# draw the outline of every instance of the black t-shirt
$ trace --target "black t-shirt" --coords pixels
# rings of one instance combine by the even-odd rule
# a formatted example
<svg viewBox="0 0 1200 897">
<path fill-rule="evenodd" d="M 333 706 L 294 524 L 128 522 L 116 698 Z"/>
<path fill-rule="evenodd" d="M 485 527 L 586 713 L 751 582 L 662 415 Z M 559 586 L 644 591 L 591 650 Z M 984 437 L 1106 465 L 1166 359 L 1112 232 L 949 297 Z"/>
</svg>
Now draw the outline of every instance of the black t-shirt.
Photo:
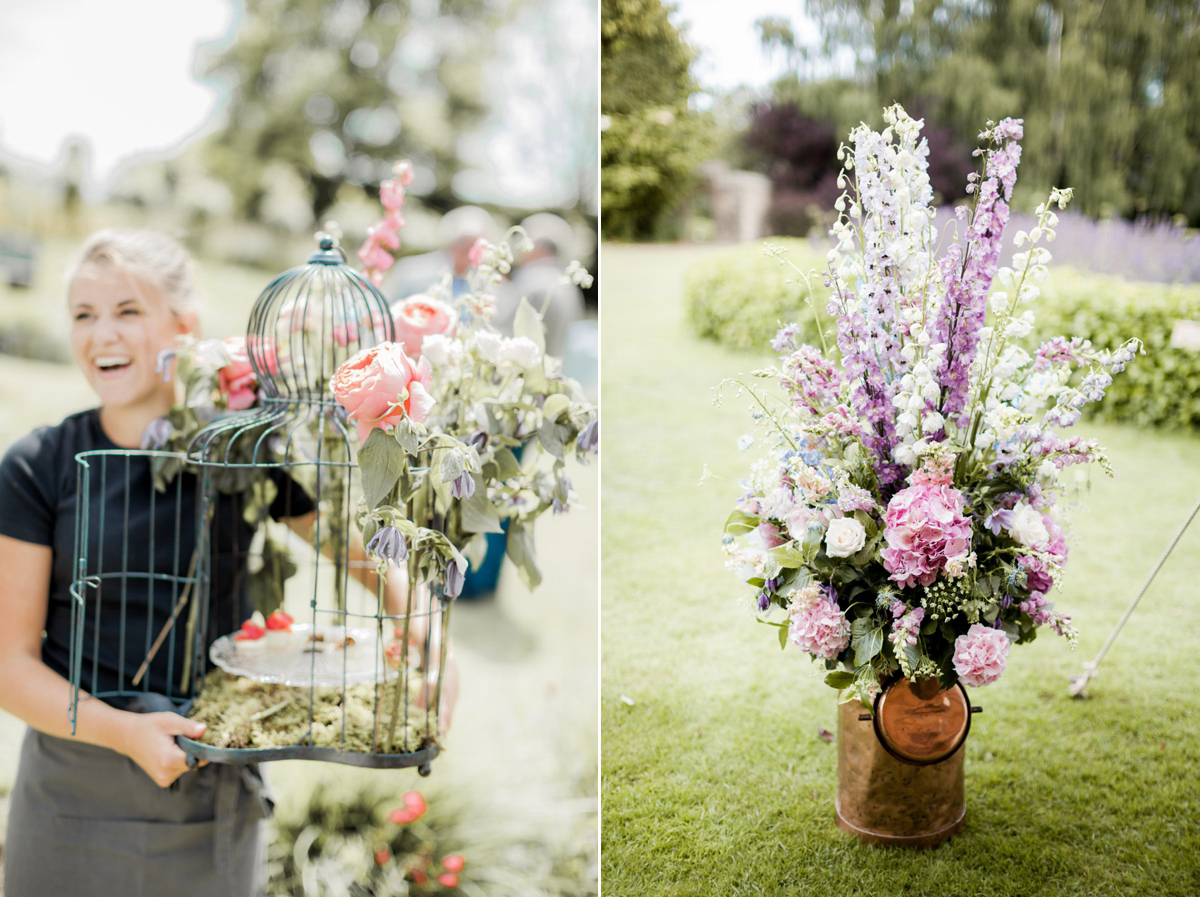
<svg viewBox="0 0 1200 897">
<path fill-rule="evenodd" d="M 198 478 L 189 472 L 175 477 L 163 492 L 155 491 L 149 457 L 120 449 L 104 434 L 96 408 L 69 416 L 60 425 L 38 428 L 14 444 L 0 463 L 0 534 L 54 549 L 42 657 L 47 666 L 70 679 L 72 627 L 79 627 L 80 688 L 104 697 L 142 690 L 183 697 L 191 692 L 181 687 L 189 606 L 205 590 L 210 598 L 205 650 L 217 636 L 234 631 L 251 612 L 245 589 L 246 561 L 254 529 L 245 521 L 242 495 L 219 495 L 208 530 L 211 559 L 208 571 L 193 569 L 202 511 Z M 277 519 L 304 515 L 314 509 L 313 501 L 278 469 L 264 471 L 279 487 L 269 512 Z M 189 599 L 140 682 L 134 687 L 132 680 L 186 589 Z M 101 452 L 87 456 L 86 476 L 75 455 L 86 452 Z M 86 514 L 78 513 L 81 495 L 87 503 Z M 187 579 L 199 580 L 188 590 Z M 72 582 L 81 600 L 72 596 Z"/>
</svg>

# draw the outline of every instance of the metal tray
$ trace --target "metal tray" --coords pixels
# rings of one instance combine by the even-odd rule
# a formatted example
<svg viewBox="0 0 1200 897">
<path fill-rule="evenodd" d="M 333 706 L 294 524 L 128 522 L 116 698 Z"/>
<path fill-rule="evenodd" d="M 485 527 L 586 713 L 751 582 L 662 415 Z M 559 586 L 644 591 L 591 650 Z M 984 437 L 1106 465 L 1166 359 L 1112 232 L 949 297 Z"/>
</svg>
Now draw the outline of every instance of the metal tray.
<svg viewBox="0 0 1200 897">
<path fill-rule="evenodd" d="M 280 760 L 311 760 L 336 763 L 367 768 L 404 768 L 416 766 L 420 775 L 428 776 L 431 770 L 430 763 L 440 752 L 439 745 L 433 744 L 419 750 L 403 753 L 385 754 L 343 751 L 334 748 L 299 745 L 282 747 L 234 749 L 213 747 L 180 735 L 176 735 L 176 742 L 184 752 L 195 759 L 235 765 Z"/>
</svg>

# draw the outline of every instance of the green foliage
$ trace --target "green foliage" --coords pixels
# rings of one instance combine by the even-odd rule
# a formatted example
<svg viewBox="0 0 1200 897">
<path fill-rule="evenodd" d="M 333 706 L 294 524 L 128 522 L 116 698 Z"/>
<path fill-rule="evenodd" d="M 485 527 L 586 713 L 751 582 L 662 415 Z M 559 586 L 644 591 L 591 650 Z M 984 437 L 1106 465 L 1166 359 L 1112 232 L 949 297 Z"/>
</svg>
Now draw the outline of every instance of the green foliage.
<svg viewBox="0 0 1200 897">
<path fill-rule="evenodd" d="M 212 173 L 231 189 L 239 215 L 262 221 L 268 184 L 284 179 L 305 191 L 316 222 L 335 201 L 341 184 L 377 184 L 396 159 L 408 157 L 438 185 L 426 201 L 436 207 L 451 207 L 450 181 L 458 168 L 458 136 L 483 116 L 481 66 L 491 53 L 490 37 L 497 22 L 487 3 L 471 0 L 443 4 L 440 20 L 411 13 L 407 3 L 360 0 L 246 0 L 236 42 L 207 63 L 207 74 L 227 88 L 231 99 L 226 126 L 208 138 L 204 155 Z M 447 29 L 453 29 L 454 39 L 434 39 Z M 415 41 L 422 48 L 419 56 L 411 51 Z"/>
<path fill-rule="evenodd" d="M 602 226 L 606 237 L 641 241 L 662 236 L 672 214 L 690 189 L 693 171 L 702 159 L 708 142 L 709 118 L 688 109 L 688 98 L 697 87 L 688 71 L 695 54 L 668 18 L 667 8 L 658 0 L 603 0 L 601 32 L 601 111 L 607 123 L 601 134 L 602 181 L 601 186 Z"/>
<path fill-rule="evenodd" d="M 1194 226 L 1200 221 L 1200 94 L 1193 88 L 1200 76 L 1200 30 L 1195 27 L 1195 7 L 1175 0 L 1148 0 L 1142 3 L 1107 3 L 1097 0 L 1065 4 L 1026 0 L 1001 3 L 948 2 L 907 4 L 866 0 L 816 0 L 809 9 L 821 26 L 827 51 L 837 48 L 855 53 L 860 72 L 870 77 L 876 107 L 897 101 L 939 123 L 953 124 L 960 140 L 971 142 L 983 118 L 1023 117 L 1026 131 L 1017 197 L 1040 197 L 1052 186 L 1074 186 L 1077 206 L 1087 215 L 1184 215 Z"/>
<path fill-rule="evenodd" d="M 1104 400 L 1090 412 L 1099 420 L 1200 430 L 1200 350 L 1170 347 L 1175 321 L 1200 321 L 1200 287 L 1131 283 L 1115 277 L 1092 276 L 1060 271 L 1052 275 L 1043 286 L 1043 295 L 1037 306 L 1037 334 L 1042 340 L 1055 335 L 1077 336 L 1091 340 L 1098 347 L 1113 349 L 1132 336 L 1142 339 L 1146 351 L 1113 380 Z"/>
<path fill-rule="evenodd" d="M 316 784 L 305 803 L 294 811 L 278 810 L 271 822 L 273 832 L 269 852 L 268 895 L 351 895 L 365 897 L 399 894 L 460 894 L 458 888 L 444 888 L 435 881 L 445 859 L 461 842 L 463 808 L 438 799 L 429 800 L 427 811 L 408 823 L 398 824 L 388 819 L 390 811 L 407 806 L 402 794 L 364 779 L 348 780 L 329 779 Z M 472 871 L 468 856 L 466 876 Z"/>
<path fill-rule="evenodd" d="M 797 340 L 820 346 L 813 304 L 817 306 L 827 338 L 835 332 L 825 310 L 828 293 L 819 274 L 810 279 L 815 292 L 812 303 L 808 302 L 808 289 L 794 267 L 764 254 L 763 243 L 753 243 L 716 253 L 695 264 L 688 272 L 685 283 L 686 313 L 689 326 L 697 336 L 712 339 L 729 348 L 751 351 L 767 349 L 781 323 L 797 321 L 802 327 Z M 771 242 L 786 249 L 785 257 L 806 272 L 821 266 L 824 261 L 801 240 L 778 240 Z"/>
</svg>

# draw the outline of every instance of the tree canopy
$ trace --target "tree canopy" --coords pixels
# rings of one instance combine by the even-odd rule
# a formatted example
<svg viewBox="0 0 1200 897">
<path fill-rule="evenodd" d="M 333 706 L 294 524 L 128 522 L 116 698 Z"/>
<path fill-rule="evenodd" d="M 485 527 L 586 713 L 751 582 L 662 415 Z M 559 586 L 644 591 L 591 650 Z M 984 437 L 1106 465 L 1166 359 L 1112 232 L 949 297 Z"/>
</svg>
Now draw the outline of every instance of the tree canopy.
<svg viewBox="0 0 1200 897">
<path fill-rule="evenodd" d="M 445 209 L 456 204 L 449 187 L 460 165 L 457 138 L 484 115 L 480 73 L 499 14 L 484 0 L 444 0 L 440 3 L 363 0 L 244 0 L 243 20 L 234 43 L 207 61 L 208 76 L 224 86 L 230 97 L 227 121 L 206 143 L 205 157 L 212 174 L 231 188 L 239 215 L 260 221 L 267 183 L 286 176 L 304 187 L 315 221 L 333 204 L 341 185 L 378 185 L 398 157 L 412 160 L 427 204 Z"/>
<path fill-rule="evenodd" d="M 668 18 L 668 9 L 658 0 L 601 0 L 601 102 L 602 224 L 606 236 L 627 239 L 647 239 L 661 236 L 664 220 L 690 190 L 692 172 L 702 159 L 705 146 L 704 117 L 688 108 L 688 100 L 697 87 L 689 71 L 695 53 Z"/>
<path fill-rule="evenodd" d="M 873 92 L 878 107 L 897 101 L 921 107 L 938 120 L 952 125 L 961 139 L 971 140 L 987 121 L 1009 116 L 1025 119 L 1020 190 L 1043 193 L 1052 186 L 1073 186 L 1078 208 L 1088 214 L 1185 216 L 1192 225 L 1200 224 L 1200 48 L 1200 3 L 1190 0 L 942 0 L 810 0 L 809 9 L 821 25 L 825 53 L 848 49 L 856 55 L 863 87 Z"/>
</svg>

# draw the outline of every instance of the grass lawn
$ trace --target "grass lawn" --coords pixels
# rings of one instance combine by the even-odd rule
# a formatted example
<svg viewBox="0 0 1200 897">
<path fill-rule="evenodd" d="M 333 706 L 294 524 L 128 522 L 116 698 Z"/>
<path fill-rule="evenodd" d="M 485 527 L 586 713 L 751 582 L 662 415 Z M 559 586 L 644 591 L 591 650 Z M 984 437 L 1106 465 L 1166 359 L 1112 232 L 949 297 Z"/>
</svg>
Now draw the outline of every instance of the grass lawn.
<svg viewBox="0 0 1200 897">
<path fill-rule="evenodd" d="M 682 274 L 711 248 L 604 246 L 602 537 L 602 889 L 606 897 L 625 895 L 980 895 L 1192 895 L 1200 893 L 1200 694 L 1200 647 L 1195 572 L 1200 566 L 1200 522 L 1188 532 L 1104 661 L 1086 702 L 1067 697 L 1068 679 L 1095 655 L 1200 494 L 1200 437 L 1085 425 L 1110 450 L 1116 477 L 1094 470 L 1072 516 L 1071 555 L 1057 601 L 1081 630 L 1078 651 L 1050 633 L 1010 653 L 1007 673 L 996 685 L 971 691 L 984 713 L 976 717 L 966 747 L 966 827 L 946 844 L 926 853 L 867 847 L 835 828 L 836 746 L 817 737 L 820 729 L 836 731 L 836 694 L 820 681 L 824 671 L 793 647 L 781 653 L 774 630 L 755 623 L 750 589 L 723 568 L 719 536 L 751 457 L 737 452 L 737 436 L 750 429 L 747 402 L 733 398 L 714 408 L 713 389 L 723 378 L 749 372 L 767 359 L 735 354 L 691 337 L 683 318 Z"/>
</svg>

